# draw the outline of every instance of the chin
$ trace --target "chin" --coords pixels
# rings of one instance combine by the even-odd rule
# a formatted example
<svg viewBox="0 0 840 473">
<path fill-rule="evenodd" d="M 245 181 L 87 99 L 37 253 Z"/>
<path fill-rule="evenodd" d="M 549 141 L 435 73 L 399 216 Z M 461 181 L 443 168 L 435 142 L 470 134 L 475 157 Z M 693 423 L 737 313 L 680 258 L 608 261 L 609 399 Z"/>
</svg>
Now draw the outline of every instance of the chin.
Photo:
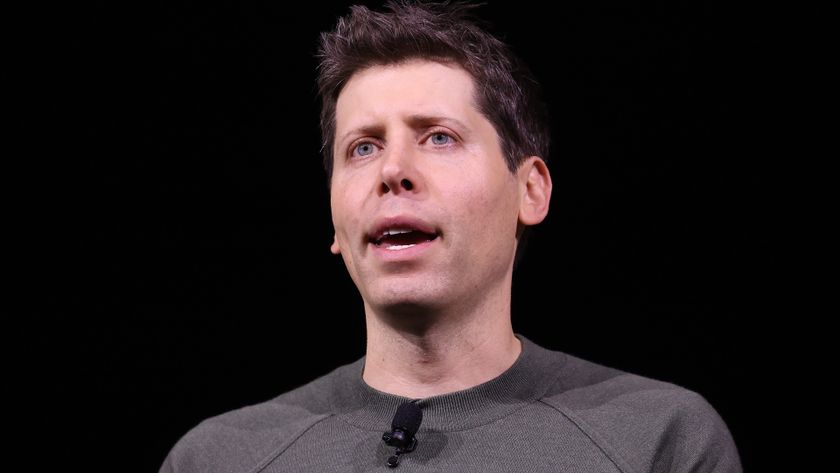
<svg viewBox="0 0 840 473">
<path fill-rule="evenodd" d="M 427 285 L 419 285 L 415 283 L 409 286 L 405 283 L 389 285 L 389 287 L 381 287 L 371 293 L 370 304 L 379 312 L 383 313 L 402 314 L 406 316 L 416 316 L 436 311 L 445 306 L 448 294 L 445 294 L 442 287 L 431 287 Z"/>
<path fill-rule="evenodd" d="M 404 300 L 380 305 L 377 309 L 377 315 L 388 325 L 404 333 L 409 333 L 417 336 L 421 336 L 429 330 L 436 322 L 438 311 L 430 304 L 423 302 Z"/>
</svg>

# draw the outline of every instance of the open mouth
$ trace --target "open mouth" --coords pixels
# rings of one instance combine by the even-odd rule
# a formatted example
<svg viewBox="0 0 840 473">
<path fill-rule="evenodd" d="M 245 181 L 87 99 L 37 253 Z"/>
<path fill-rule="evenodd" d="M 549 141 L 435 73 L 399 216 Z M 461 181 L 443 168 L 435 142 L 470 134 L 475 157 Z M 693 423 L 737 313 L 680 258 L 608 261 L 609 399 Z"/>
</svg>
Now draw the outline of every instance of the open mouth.
<svg viewBox="0 0 840 473">
<path fill-rule="evenodd" d="M 375 237 L 371 238 L 370 242 L 379 248 L 395 251 L 409 248 L 417 245 L 435 240 L 439 235 L 435 233 L 429 233 L 412 229 L 389 229 L 382 232 Z"/>
</svg>

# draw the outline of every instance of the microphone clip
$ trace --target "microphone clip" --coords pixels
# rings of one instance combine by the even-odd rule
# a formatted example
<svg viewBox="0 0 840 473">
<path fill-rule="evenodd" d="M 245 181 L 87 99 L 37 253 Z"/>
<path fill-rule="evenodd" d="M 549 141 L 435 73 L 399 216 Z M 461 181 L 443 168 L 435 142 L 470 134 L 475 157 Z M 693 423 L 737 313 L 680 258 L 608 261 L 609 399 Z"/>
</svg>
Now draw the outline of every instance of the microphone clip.
<svg viewBox="0 0 840 473">
<path fill-rule="evenodd" d="M 421 409 L 415 401 L 407 401 L 398 406 L 391 425 L 391 430 L 384 433 L 382 438 L 386 445 L 396 447 L 394 455 L 388 458 L 386 465 L 391 468 L 396 468 L 399 464 L 401 455 L 407 453 L 412 452 L 416 447 L 418 442 L 415 436 L 421 424 L 423 415 Z"/>
<path fill-rule="evenodd" d="M 398 428 L 391 431 L 386 431 L 383 435 L 382 439 L 387 445 L 396 447 L 394 455 L 388 458 L 386 465 L 391 468 L 394 468 L 398 466 L 400 461 L 400 455 L 414 451 L 418 443 L 417 438 L 401 429 Z"/>
</svg>

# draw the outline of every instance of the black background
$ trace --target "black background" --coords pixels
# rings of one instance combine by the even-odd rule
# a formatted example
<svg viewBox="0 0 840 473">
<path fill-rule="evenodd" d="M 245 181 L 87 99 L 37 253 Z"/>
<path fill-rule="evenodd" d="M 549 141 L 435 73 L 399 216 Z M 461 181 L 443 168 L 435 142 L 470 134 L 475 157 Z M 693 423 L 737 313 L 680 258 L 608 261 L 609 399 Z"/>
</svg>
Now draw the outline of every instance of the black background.
<svg viewBox="0 0 840 473">
<path fill-rule="evenodd" d="M 55 453 L 64 462 L 95 470 L 136 471 L 156 471 L 173 442 L 202 419 L 243 405 L 264 401 L 364 354 L 363 305 L 340 260 L 327 251 L 332 235 L 328 193 L 320 158 L 314 54 L 319 31 L 330 29 L 349 2 L 313 2 L 292 7 L 283 2 L 167 2 L 163 5 L 72 7 L 43 41 L 49 53 L 38 59 L 49 72 L 40 86 L 48 100 L 42 111 L 52 131 L 41 138 L 54 150 L 33 163 L 46 171 L 29 195 L 31 264 L 24 276 L 38 287 L 22 369 L 45 409 L 35 422 L 57 427 Z M 535 232 L 514 281 L 513 328 L 541 345 L 628 371 L 680 384 L 704 395 L 728 422 L 748 471 L 765 467 L 759 452 L 766 415 L 764 393 L 772 387 L 768 371 L 780 365 L 765 343 L 772 333 L 774 257 L 770 224 L 778 194 L 768 183 L 773 151 L 768 129 L 771 87 L 764 76 L 769 50 L 759 11 L 743 6 L 664 2 L 642 6 L 618 2 L 489 2 L 481 15 L 523 56 L 545 88 L 553 122 L 552 175 L 555 186 L 550 216 Z"/>
</svg>

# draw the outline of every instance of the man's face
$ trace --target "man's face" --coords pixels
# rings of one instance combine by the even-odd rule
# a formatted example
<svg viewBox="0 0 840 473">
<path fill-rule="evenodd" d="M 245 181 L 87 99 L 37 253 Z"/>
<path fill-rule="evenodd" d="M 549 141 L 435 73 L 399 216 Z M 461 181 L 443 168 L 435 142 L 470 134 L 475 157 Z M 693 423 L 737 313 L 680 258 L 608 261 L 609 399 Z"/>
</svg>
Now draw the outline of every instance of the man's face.
<svg viewBox="0 0 840 473">
<path fill-rule="evenodd" d="M 441 307 L 467 301 L 505 285 L 512 270 L 521 193 L 518 178 L 507 169 L 498 137 L 493 125 L 475 108 L 473 78 L 460 67 L 425 61 L 413 61 L 398 65 L 370 67 L 354 74 L 339 95 L 336 108 L 335 162 L 331 185 L 331 205 L 335 236 L 331 251 L 341 255 L 366 304 L 376 309 L 403 307 Z"/>
</svg>

